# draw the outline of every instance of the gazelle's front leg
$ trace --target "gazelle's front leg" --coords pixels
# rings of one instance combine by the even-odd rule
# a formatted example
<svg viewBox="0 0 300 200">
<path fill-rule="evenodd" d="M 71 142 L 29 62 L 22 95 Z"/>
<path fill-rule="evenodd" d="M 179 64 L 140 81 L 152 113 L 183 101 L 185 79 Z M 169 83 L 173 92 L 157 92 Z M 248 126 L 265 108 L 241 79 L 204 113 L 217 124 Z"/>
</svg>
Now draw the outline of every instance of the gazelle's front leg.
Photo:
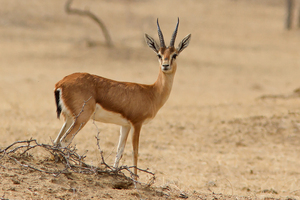
<svg viewBox="0 0 300 200">
<path fill-rule="evenodd" d="M 134 126 L 134 129 L 132 137 L 133 153 L 133 164 L 135 168 L 134 167 L 134 172 L 137 176 L 137 168 L 138 156 L 139 142 L 139 138 L 142 125 L 140 124 Z"/>
<path fill-rule="evenodd" d="M 118 142 L 117 154 L 115 159 L 114 168 L 118 168 L 119 162 L 123 154 L 126 143 L 130 129 L 131 129 L 131 126 L 121 126 L 120 131 L 119 144 Z"/>
</svg>

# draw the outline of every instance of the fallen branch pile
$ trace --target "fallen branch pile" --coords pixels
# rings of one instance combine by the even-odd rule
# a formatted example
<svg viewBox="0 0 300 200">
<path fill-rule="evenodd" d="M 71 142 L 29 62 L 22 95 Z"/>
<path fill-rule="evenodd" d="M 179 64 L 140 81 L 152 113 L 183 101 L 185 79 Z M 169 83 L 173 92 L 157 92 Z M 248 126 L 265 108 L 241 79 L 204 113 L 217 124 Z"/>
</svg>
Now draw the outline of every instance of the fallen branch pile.
<svg viewBox="0 0 300 200">
<path fill-rule="evenodd" d="M 101 167 L 96 167 L 88 164 L 84 162 L 85 155 L 80 155 L 75 151 L 77 151 L 76 147 L 60 147 L 52 145 L 46 144 L 42 144 L 38 143 L 36 139 L 33 139 L 21 141 L 17 141 L 3 149 L 0 149 L 0 167 L 6 168 L 4 158 L 9 158 L 7 159 L 14 161 L 18 165 L 24 168 L 29 169 L 40 172 L 50 174 L 56 177 L 62 174 L 78 173 L 83 174 L 105 174 L 115 176 L 122 176 L 131 181 L 136 187 L 136 183 L 146 186 L 150 186 L 154 183 L 155 177 L 154 173 L 147 170 L 139 169 L 138 170 L 143 173 L 147 173 L 153 176 L 148 183 L 143 183 L 135 180 L 135 175 L 131 169 L 135 167 L 122 166 L 117 169 L 105 163 L 102 152 L 100 148 L 98 135 L 97 138 L 97 144 L 102 158 Z M 51 154 L 47 160 L 56 163 L 62 163 L 64 167 L 60 169 L 56 167 L 41 167 L 33 162 L 27 158 L 34 157 L 33 152 L 34 148 L 36 151 L 34 152 L 40 152 L 44 151 Z M 129 171 L 130 177 L 125 176 L 124 171 Z"/>
</svg>

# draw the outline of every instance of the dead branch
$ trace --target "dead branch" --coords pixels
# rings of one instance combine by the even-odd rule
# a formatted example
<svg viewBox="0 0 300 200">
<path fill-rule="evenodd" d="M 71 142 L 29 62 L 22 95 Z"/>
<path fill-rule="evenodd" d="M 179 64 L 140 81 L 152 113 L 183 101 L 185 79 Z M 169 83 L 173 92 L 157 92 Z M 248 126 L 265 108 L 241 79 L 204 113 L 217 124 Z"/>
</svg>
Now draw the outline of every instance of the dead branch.
<svg viewBox="0 0 300 200">
<path fill-rule="evenodd" d="M 82 161 L 86 156 L 81 156 L 76 153 L 76 149 L 72 149 L 59 147 L 51 145 L 45 144 L 40 144 L 34 139 L 29 139 L 31 140 L 19 141 L 15 142 L 4 149 L 0 151 L 0 154 L 3 154 L 0 159 L 7 157 L 12 160 L 19 165 L 25 168 L 28 168 L 37 171 L 49 174 L 54 174 L 52 175 L 57 176 L 60 174 L 66 173 L 70 173 L 69 170 L 79 173 L 79 168 L 81 172 L 90 174 L 92 172 L 88 169 L 92 167 Z M 35 148 L 40 148 L 39 150 L 43 149 L 53 155 L 56 161 L 60 159 L 65 166 L 64 170 L 53 170 L 49 171 L 38 168 L 30 164 L 24 164 L 23 162 L 19 162 L 17 158 L 18 157 L 20 158 L 25 155 L 25 153 Z M 20 152 L 19 155 L 15 153 Z M 79 165 L 83 166 L 85 167 L 80 167 Z"/>
<path fill-rule="evenodd" d="M 29 139 L 31 140 L 17 141 L 10 145 L 0 151 L 0 161 L 3 161 L 0 166 L 6 169 L 10 169 L 5 166 L 5 162 L 4 158 L 9 158 L 7 159 L 14 161 L 18 165 L 25 169 L 29 169 L 43 173 L 50 174 L 56 177 L 62 174 L 78 173 L 83 174 L 107 174 L 113 176 L 121 176 L 134 183 L 136 190 L 137 188 L 136 183 L 147 187 L 151 186 L 154 182 L 155 178 L 155 174 L 147 170 L 140 169 L 138 168 L 139 171 L 152 175 L 152 177 L 148 183 L 143 183 L 135 180 L 135 175 L 131 169 L 136 167 L 121 166 L 117 170 L 107 164 L 106 163 L 103 157 L 103 154 L 101 154 L 102 162 L 101 164 L 105 166 L 105 169 L 101 168 L 90 165 L 84 162 L 86 156 L 80 155 L 76 152 L 78 150 L 72 146 L 72 148 L 62 147 L 46 144 L 42 144 L 38 143 L 36 139 Z M 46 151 L 52 155 L 52 158 L 45 160 L 52 161 L 56 163 L 63 163 L 63 169 L 59 169 L 56 167 L 46 169 L 42 167 L 38 164 L 34 164 L 31 160 L 22 159 L 22 157 L 26 158 L 27 155 L 33 155 L 28 153 L 33 149 L 37 149 L 38 152 Z M 125 176 L 123 172 L 124 170 L 130 173 L 130 177 Z M 97 136 L 97 145 L 101 152 L 98 134 Z"/>
<path fill-rule="evenodd" d="M 91 95 L 88 100 L 84 101 L 82 108 L 80 111 L 76 116 L 75 112 L 73 115 L 75 116 L 74 121 L 72 125 L 69 130 L 65 133 L 62 139 L 63 139 L 68 136 L 69 133 L 74 129 L 75 125 L 76 122 L 79 117 L 84 110 L 84 108 L 89 100 L 93 97 Z M 81 123 L 77 131 L 74 133 L 70 142 L 67 146 L 68 147 L 71 143 L 73 139 L 81 129 L 83 125 L 83 123 Z"/>
<path fill-rule="evenodd" d="M 66 13 L 71 14 L 73 14 L 81 16 L 85 16 L 91 19 L 98 24 L 102 31 L 106 41 L 106 45 L 109 47 L 111 47 L 113 46 L 111 38 L 109 33 L 106 27 L 102 21 L 98 17 L 88 10 L 81 10 L 73 8 L 71 8 L 71 3 L 74 1 L 72 0 L 67 0 L 66 4 L 65 5 L 65 9 Z"/>
<path fill-rule="evenodd" d="M 99 141 L 100 141 L 99 137 L 99 133 L 98 131 L 97 136 L 94 137 L 97 139 L 97 146 L 99 150 L 101 157 L 101 164 L 103 164 L 108 168 L 111 170 L 113 170 L 113 168 L 108 165 L 105 161 L 104 159 L 103 152 L 100 147 Z"/>
</svg>

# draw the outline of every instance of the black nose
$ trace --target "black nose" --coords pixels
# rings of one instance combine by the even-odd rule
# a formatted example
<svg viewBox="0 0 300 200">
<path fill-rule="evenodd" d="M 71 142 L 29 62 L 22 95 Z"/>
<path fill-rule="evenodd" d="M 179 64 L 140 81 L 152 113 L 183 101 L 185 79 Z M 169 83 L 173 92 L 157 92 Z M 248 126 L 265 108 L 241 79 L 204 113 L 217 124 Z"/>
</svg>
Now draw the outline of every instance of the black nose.
<svg viewBox="0 0 300 200">
<path fill-rule="evenodd" d="M 164 70 L 168 70 L 169 68 L 169 64 L 165 64 L 163 65 L 162 66 L 163 71 Z"/>
<path fill-rule="evenodd" d="M 169 64 L 163 64 L 162 66 L 165 68 L 169 67 Z"/>
</svg>

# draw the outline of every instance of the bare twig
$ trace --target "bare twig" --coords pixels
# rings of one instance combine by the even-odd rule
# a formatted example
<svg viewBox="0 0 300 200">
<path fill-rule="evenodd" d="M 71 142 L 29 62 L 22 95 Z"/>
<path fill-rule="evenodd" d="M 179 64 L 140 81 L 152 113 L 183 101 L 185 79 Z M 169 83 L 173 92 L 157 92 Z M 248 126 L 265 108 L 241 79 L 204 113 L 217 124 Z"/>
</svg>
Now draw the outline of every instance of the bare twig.
<svg viewBox="0 0 300 200">
<path fill-rule="evenodd" d="M 155 179 L 155 175 L 154 173 L 147 170 L 141 169 L 134 166 L 129 166 L 129 167 L 125 165 L 121 166 L 116 170 L 119 172 L 123 171 L 124 170 L 130 173 L 130 176 L 133 182 L 136 183 L 146 186 L 149 186 L 153 184 Z M 130 169 L 135 168 L 139 171 L 150 174 L 151 176 L 152 174 L 152 177 L 151 182 L 150 180 L 148 184 L 146 184 L 138 181 L 135 179 L 139 176 L 137 175 Z"/>
<path fill-rule="evenodd" d="M 102 31 L 106 41 L 106 43 L 108 47 L 112 47 L 113 46 L 111 38 L 107 29 L 103 22 L 98 17 L 88 10 L 82 10 L 71 8 L 71 3 L 74 1 L 72 0 L 67 0 L 66 4 L 65 5 L 65 9 L 66 13 L 70 14 L 74 14 L 82 16 L 84 16 L 88 17 L 98 24 Z"/>
<path fill-rule="evenodd" d="M 130 167 L 126 166 L 122 166 L 117 169 L 115 169 L 107 164 L 102 155 L 102 162 L 105 166 L 105 169 L 86 164 L 84 161 L 85 156 L 76 153 L 76 148 L 61 147 L 45 144 L 39 144 L 36 139 L 31 139 L 29 140 L 19 141 L 15 142 L 7 147 L 0 151 L 0 160 L 2 160 L 6 157 L 10 160 L 12 160 L 21 167 L 40 172 L 50 174 L 56 177 L 62 174 L 78 173 L 83 174 L 106 174 L 122 176 L 134 183 L 136 190 L 138 184 L 146 186 L 151 186 L 154 182 L 155 178 L 155 174 L 147 170 L 136 168 L 140 171 L 152 175 L 152 178 L 149 183 L 143 183 L 136 180 L 136 176 L 131 169 L 136 167 L 132 166 Z M 60 161 L 63 165 L 63 169 L 45 169 L 40 167 L 27 160 L 18 161 L 27 153 L 32 149 L 36 149 L 40 152 L 43 150 L 53 155 L 55 162 Z M 128 171 L 131 177 L 126 177 L 122 171 Z M 99 137 L 97 134 L 97 144 L 99 148 L 100 152 L 102 152 L 99 143 Z M 0 166 L 4 168 L 8 168 L 6 166 L 2 165 Z"/>
<path fill-rule="evenodd" d="M 102 160 L 101 164 L 103 164 L 108 168 L 111 170 L 113 170 L 113 168 L 108 165 L 105 161 L 104 159 L 103 152 L 100 147 L 99 140 L 100 142 L 99 135 L 100 132 L 98 132 L 96 137 L 95 137 L 97 140 L 97 146 L 99 150 L 101 156 L 101 160 Z"/>
<path fill-rule="evenodd" d="M 3 153 L 1 159 L 5 156 L 14 161 L 19 165 L 26 168 L 33 169 L 33 170 L 49 174 L 52 174 L 56 176 L 63 173 L 69 173 L 68 169 L 77 173 L 78 165 L 83 163 L 84 156 L 81 156 L 76 153 L 76 149 L 71 149 L 54 146 L 45 144 L 39 144 L 35 139 L 32 139 L 24 141 L 19 141 L 15 142 L 11 145 L 10 145 L 2 151 L 0 153 Z M 65 164 L 65 168 L 62 170 L 57 170 L 51 171 L 43 170 L 32 165 L 23 163 L 18 161 L 16 157 L 21 157 L 26 154 L 25 153 L 34 148 L 41 148 L 55 156 L 53 157 L 58 157 L 63 158 L 63 163 Z M 81 166 L 85 166 L 87 167 L 82 167 L 79 169 L 85 173 L 90 173 L 88 169 L 90 166 L 84 163 L 85 164 Z M 18 155 L 14 154 L 18 151 L 22 152 Z M 13 149 L 9 151 L 8 151 L 11 147 Z M 11 156 L 12 153 L 15 156 Z M 25 143 L 28 145 L 23 145 Z M 19 145 L 21 146 L 16 146 Z"/>
<path fill-rule="evenodd" d="M 89 100 L 93 97 L 91 95 L 88 100 L 84 101 L 82 108 L 79 113 L 75 116 L 75 114 L 76 113 L 72 114 L 76 117 L 74 119 L 74 121 L 72 125 L 69 130 L 65 133 L 62 139 L 62 140 L 67 137 L 74 128 L 75 126 L 75 124 L 77 120 L 84 110 L 84 108 Z M 73 134 L 72 139 L 71 138 L 69 145 L 68 143 L 67 148 L 71 143 L 73 139 L 81 129 L 83 125 L 83 123 L 81 123 L 77 131 Z"/>
</svg>

